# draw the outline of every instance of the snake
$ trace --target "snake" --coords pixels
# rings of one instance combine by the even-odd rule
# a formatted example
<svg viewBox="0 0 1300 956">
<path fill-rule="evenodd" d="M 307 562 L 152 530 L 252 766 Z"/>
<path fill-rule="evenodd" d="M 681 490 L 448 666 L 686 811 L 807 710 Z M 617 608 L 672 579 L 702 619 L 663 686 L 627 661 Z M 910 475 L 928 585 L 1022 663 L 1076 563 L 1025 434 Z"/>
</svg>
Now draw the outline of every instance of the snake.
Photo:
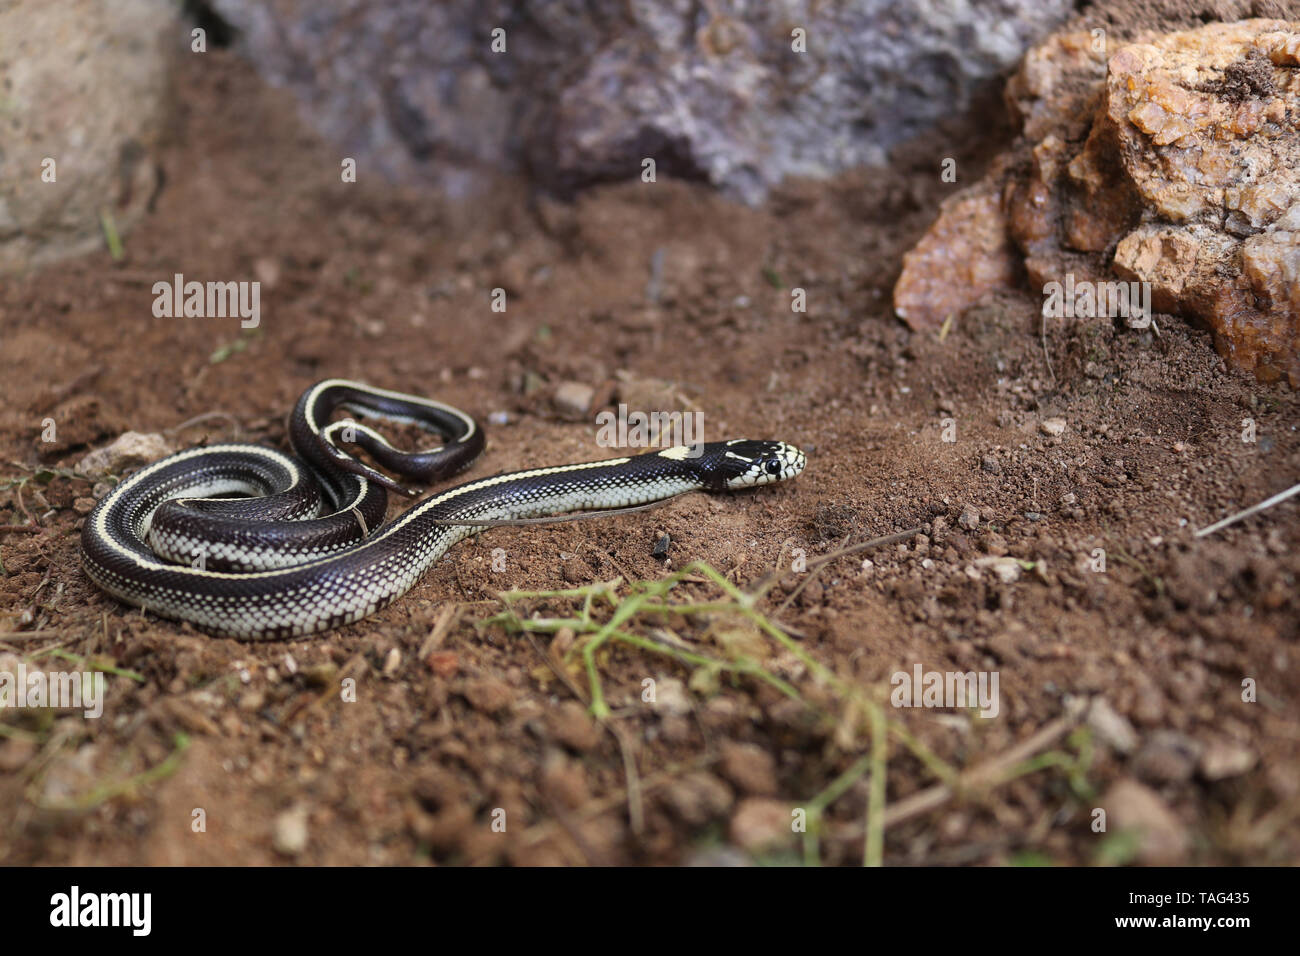
<svg viewBox="0 0 1300 956">
<path fill-rule="evenodd" d="M 289 416 L 288 435 L 294 454 L 252 443 L 216 443 L 180 451 L 135 471 L 110 490 L 86 518 L 81 537 L 82 566 L 93 584 L 117 599 L 215 635 L 253 641 L 305 637 L 359 621 L 402 597 L 451 546 L 488 526 L 647 506 L 690 492 L 740 490 L 794 478 L 804 470 L 807 456 L 798 447 L 781 441 L 738 439 L 675 446 L 623 457 L 514 471 L 469 481 L 419 499 L 386 524 L 389 490 L 416 499 L 419 493 L 362 460 L 360 450 L 385 469 L 426 485 L 439 482 L 469 467 L 485 448 L 485 432 L 471 415 L 431 399 L 337 378 L 317 382 L 302 393 Z M 331 419 L 340 410 L 364 418 L 409 424 L 440 437 L 441 445 L 415 452 L 400 451 L 371 426 L 354 418 Z"/>
</svg>

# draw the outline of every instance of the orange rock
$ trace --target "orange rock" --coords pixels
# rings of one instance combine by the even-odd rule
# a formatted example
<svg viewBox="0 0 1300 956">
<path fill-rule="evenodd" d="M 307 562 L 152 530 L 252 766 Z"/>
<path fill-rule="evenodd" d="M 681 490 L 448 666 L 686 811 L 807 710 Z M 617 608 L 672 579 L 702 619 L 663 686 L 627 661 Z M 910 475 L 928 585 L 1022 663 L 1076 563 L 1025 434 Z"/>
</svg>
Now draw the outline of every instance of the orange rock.
<svg viewBox="0 0 1300 956">
<path fill-rule="evenodd" d="M 1011 280 L 1014 264 L 998 197 L 993 191 L 964 191 L 942 204 L 939 218 L 921 242 L 904 257 L 903 270 L 894 290 L 894 311 L 915 330 L 939 327 L 948 316 L 957 313 L 990 290 L 1007 285 Z"/>
<path fill-rule="evenodd" d="M 1300 24 L 1258 18 L 1163 35 L 1148 34 L 1107 56 L 1086 34 L 1057 33 L 1029 51 L 1007 87 L 1007 99 L 1023 124 L 1022 138 L 981 183 L 945 203 L 937 222 L 907 258 L 895 294 L 896 310 L 915 328 L 933 326 L 1014 275 L 1007 239 L 1022 253 L 1031 283 L 1047 285 L 1070 273 L 1078 280 L 1105 282 L 1113 275 L 1150 284 L 1155 308 L 1206 323 L 1214 333 L 1216 346 L 1230 363 L 1269 381 L 1284 376 L 1300 388 L 1300 77 Z"/>
</svg>

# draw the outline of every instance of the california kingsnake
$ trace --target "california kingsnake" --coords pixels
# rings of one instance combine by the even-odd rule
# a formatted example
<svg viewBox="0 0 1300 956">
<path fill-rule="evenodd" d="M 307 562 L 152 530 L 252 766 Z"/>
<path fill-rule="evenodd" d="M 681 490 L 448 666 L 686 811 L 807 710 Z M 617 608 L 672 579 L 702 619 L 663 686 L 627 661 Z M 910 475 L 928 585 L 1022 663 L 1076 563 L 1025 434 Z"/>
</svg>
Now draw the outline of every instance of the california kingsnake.
<svg viewBox="0 0 1300 956">
<path fill-rule="evenodd" d="M 733 440 L 676 447 L 629 457 L 525 470 L 474 480 L 422 500 L 385 527 L 386 487 L 412 494 L 341 448 L 339 442 L 361 446 L 382 466 L 429 484 L 468 467 L 484 447 L 483 432 L 470 416 L 442 403 L 335 378 L 316 384 L 303 393 L 290 418 L 289 435 L 297 457 L 252 444 L 218 444 L 178 452 L 129 476 L 103 498 L 87 519 L 82 532 L 83 568 L 98 586 L 121 600 L 221 635 L 251 640 L 310 635 L 366 617 L 403 595 L 447 549 L 489 522 L 648 504 L 690 491 L 739 489 L 796 477 L 805 467 L 804 452 L 780 441 Z M 363 423 L 328 420 L 337 407 L 367 416 L 414 423 L 443 435 L 446 444 L 424 452 L 403 454 Z"/>
</svg>

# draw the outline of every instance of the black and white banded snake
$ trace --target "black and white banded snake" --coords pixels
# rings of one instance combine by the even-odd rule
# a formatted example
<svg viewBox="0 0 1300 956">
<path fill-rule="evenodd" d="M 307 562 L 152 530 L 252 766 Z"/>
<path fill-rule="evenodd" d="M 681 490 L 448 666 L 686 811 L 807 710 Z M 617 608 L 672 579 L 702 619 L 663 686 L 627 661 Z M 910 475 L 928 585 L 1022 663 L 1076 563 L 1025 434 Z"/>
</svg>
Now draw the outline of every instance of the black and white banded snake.
<svg viewBox="0 0 1300 956">
<path fill-rule="evenodd" d="M 473 480 L 421 500 L 388 525 L 383 525 L 388 489 L 414 494 L 340 447 L 338 441 L 364 448 L 382 467 L 429 484 L 469 467 L 484 447 L 484 433 L 470 416 L 440 402 L 331 378 L 310 387 L 290 415 L 289 434 L 296 456 L 253 444 L 215 444 L 176 453 L 127 477 L 101 500 L 82 527 L 82 560 L 89 578 L 116 598 L 218 635 L 257 640 L 309 635 L 365 618 L 404 594 L 448 548 L 488 524 L 586 510 L 618 509 L 650 504 L 690 491 L 734 490 L 794 478 L 807 461 L 799 448 L 777 441 L 731 440 L 591 462 L 530 469 Z M 354 421 L 329 421 L 339 407 L 366 416 L 413 423 L 444 436 L 442 447 L 415 453 L 401 453 L 370 427 Z"/>
</svg>

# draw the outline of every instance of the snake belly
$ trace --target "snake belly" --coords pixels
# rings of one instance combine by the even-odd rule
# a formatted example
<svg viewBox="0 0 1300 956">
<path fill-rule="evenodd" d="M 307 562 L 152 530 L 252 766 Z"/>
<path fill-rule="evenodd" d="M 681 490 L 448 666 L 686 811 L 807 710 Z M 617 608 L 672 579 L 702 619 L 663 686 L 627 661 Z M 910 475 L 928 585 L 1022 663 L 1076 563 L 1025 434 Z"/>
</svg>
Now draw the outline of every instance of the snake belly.
<svg viewBox="0 0 1300 956">
<path fill-rule="evenodd" d="M 365 425 L 353 424 L 350 438 L 387 467 L 425 479 L 465 467 L 482 448 L 482 430 L 463 412 L 423 399 L 342 380 L 328 380 L 303 393 L 290 422 L 290 437 L 300 458 L 257 445 L 223 444 L 183 451 L 142 469 L 116 486 L 89 515 L 82 533 L 83 568 L 96 585 L 119 599 L 218 635 L 255 640 L 311 635 L 364 618 L 398 599 L 453 545 L 482 528 L 477 524 L 648 504 L 691 491 L 740 489 L 795 477 L 805 466 L 804 452 L 783 442 L 735 440 L 661 450 L 628 457 L 518 471 L 470 481 L 419 501 L 391 523 L 379 527 L 372 497 L 386 502 L 381 487 L 402 487 L 337 447 L 341 423 L 327 423 L 323 407 L 345 405 L 369 415 L 418 421 L 450 437 L 442 448 L 416 454 L 400 453 Z M 172 504 L 167 533 L 157 532 L 155 516 Z M 235 493 L 263 496 L 232 501 L 211 496 Z M 248 510 L 270 498 L 270 516 Z M 304 537 L 293 526 L 321 524 Z"/>
</svg>

